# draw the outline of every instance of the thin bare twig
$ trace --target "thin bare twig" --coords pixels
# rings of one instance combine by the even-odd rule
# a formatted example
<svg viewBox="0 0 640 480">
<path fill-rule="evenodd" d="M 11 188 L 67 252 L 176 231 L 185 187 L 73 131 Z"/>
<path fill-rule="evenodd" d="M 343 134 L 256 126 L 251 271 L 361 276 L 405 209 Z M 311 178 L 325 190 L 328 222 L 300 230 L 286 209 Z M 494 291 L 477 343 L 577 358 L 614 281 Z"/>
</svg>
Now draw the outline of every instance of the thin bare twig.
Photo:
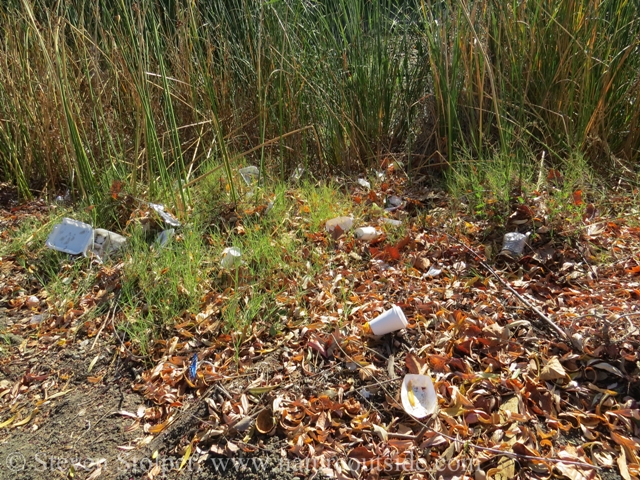
<svg viewBox="0 0 640 480">
<path fill-rule="evenodd" d="M 504 280 L 498 275 L 496 271 L 482 260 L 481 257 L 470 248 L 458 239 L 447 234 L 449 238 L 455 241 L 473 255 L 480 264 L 482 266 L 494 276 L 497 280 L 520 300 L 524 305 L 535 313 L 544 321 L 563 339 L 570 342 L 570 336 L 546 315 L 528 301 Z"/>
</svg>

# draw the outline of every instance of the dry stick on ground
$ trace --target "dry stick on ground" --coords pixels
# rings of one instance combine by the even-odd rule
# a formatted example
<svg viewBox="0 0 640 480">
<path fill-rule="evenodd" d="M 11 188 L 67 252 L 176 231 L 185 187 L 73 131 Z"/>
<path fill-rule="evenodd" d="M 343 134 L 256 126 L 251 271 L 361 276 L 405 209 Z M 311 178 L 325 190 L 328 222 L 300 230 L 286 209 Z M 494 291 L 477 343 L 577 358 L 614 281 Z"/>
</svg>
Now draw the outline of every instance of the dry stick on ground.
<svg viewBox="0 0 640 480">
<path fill-rule="evenodd" d="M 480 264 L 482 266 L 488 271 L 505 287 L 512 293 L 527 307 L 539 316 L 543 320 L 563 339 L 569 342 L 571 342 L 570 336 L 552 320 L 529 302 L 504 280 L 500 277 L 494 269 L 488 265 L 470 248 L 456 238 L 446 234 L 449 238 L 455 241 L 473 255 Z"/>
<path fill-rule="evenodd" d="M 94 349 L 102 332 L 106 325 L 109 321 L 109 316 L 114 317 L 115 313 L 121 293 L 120 289 L 114 296 L 114 297 L 110 306 L 111 308 L 107 312 L 107 314 L 97 334 L 90 350 Z"/>
</svg>

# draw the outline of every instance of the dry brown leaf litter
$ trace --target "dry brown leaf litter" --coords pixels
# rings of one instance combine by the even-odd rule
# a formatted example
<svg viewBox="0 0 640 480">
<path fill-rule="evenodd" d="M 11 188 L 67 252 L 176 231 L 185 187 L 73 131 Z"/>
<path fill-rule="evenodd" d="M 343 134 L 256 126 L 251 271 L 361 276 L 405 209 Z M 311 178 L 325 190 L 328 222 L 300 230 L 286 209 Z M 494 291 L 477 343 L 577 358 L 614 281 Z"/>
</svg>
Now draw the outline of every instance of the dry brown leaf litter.
<svg viewBox="0 0 640 480">
<path fill-rule="evenodd" d="M 152 367 L 143 370 L 132 388 L 147 398 L 147 407 L 131 414 L 131 430 L 139 432 L 138 441 L 122 448 L 141 448 L 170 427 L 196 402 L 205 402 L 208 416 L 200 421 L 196 430 L 174 447 L 181 456 L 257 454 L 272 435 L 285 439 L 288 458 L 315 458 L 318 472 L 338 478 L 374 478 L 414 469 L 411 479 L 427 478 L 435 470 L 445 478 L 565 477 L 591 479 L 615 469 L 624 478 L 640 477 L 639 344 L 640 264 L 637 257 L 640 229 L 626 218 L 602 219 L 594 207 L 587 209 L 575 246 L 542 234 L 520 260 L 501 265 L 497 272 L 521 295 L 551 318 L 571 337 L 571 343 L 561 341 L 541 324 L 537 317 L 477 263 L 460 242 L 482 257 L 499 247 L 499 237 L 487 242 L 483 237 L 491 222 L 451 215 L 436 196 L 435 207 L 421 217 L 403 217 L 409 226 L 405 237 L 392 242 L 387 234 L 371 245 L 321 231 L 307 232 L 306 248 L 323 250 L 326 265 L 315 278 L 276 279 L 283 288 L 275 302 L 287 312 L 285 329 L 274 337 L 258 319 L 244 332 L 225 332 L 221 314 L 234 290 L 211 292 L 203 298 L 201 311 L 177 319 L 169 335 L 152 345 Z M 37 359 L 51 349 L 69 348 L 81 341 L 108 334 L 120 358 L 139 361 L 134 343 L 113 334 L 123 314 L 114 312 L 85 321 L 85 314 L 97 305 L 110 302 L 119 288 L 121 264 L 101 268 L 93 290 L 73 305 L 61 305 L 22 283 L 26 272 L 13 258 L 2 258 L 0 268 L 0 292 L 8 317 L 6 328 L 17 347 L 0 363 L 21 362 L 27 369 L 17 382 L 0 381 L 0 429 L 26 428 L 42 404 L 63 395 L 71 375 Z M 423 423 L 409 417 L 400 407 L 398 389 L 404 373 L 426 372 L 433 378 L 439 400 L 439 414 Z M 363 333 L 364 324 L 393 304 L 401 306 L 410 322 L 408 330 L 376 339 Z M 527 205 L 517 207 L 509 220 L 517 225 L 545 225 L 544 193 Z M 373 193 L 353 192 L 355 203 L 379 203 L 390 192 L 411 197 L 398 180 Z M 42 217 L 47 207 L 38 204 L 3 212 L 4 234 L 24 216 Z M 607 250 L 614 260 L 598 265 L 593 252 Z M 199 357 L 195 379 L 187 373 L 194 353 Z M 100 385 L 105 372 L 92 372 L 87 381 Z M 411 200 L 402 211 L 419 212 L 419 200 Z M 304 280 L 304 308 L 295 296 Z M 291 222 L 300 225 L 305 206 Z M 438 276 L 428 274 L 431 267 L 443 270 Z"/>
</svg>

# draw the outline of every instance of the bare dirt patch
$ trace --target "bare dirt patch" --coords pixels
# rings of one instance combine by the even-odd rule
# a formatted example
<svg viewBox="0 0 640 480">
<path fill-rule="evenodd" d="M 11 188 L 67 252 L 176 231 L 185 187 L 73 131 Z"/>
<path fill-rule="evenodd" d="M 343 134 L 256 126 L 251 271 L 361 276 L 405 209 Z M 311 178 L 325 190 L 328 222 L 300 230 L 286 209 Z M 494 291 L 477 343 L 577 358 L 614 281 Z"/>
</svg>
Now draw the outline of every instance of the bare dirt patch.
<svg viewBox="0 0 640 480">
<path fill-rule="evenodd" d="M 73 474 L 82 479 L 101 468 L 104 472 L 114 472 L 122 466 L 122 453 L 118 446 L 125 445 L 137 436 L 135 431 L 126 432 L 131 420 L 113 413 L 122 410 L 135 411 L 143 400 L 130 389 L 131 376 L 122 368 L 112 369 L 111 375 L 100 385 L 93 385 L 87 382 L 87 371 L 92 360 L 100 351 L 84 352 L 78 349 L 64 350 L 56 353 L 48 352 L 46 356 L 34 355 L 14 355 L 10 362 L 4 362 L 0 368 L 5 379 L 32 394 L 29 399 L 21 399 L 7 407 L 24 420 L 31 415 L 31 419 L 26 424 L 12 428 L 11 424 L 0 432 L 0 479 L 21 478 L 27 479 L 64 478 Z M 110 361 L 106 354 L 96 362 L 93 367 L 99 369 Z M 47 392 L 47 386 L 51 386 L 51 392 Z M 17 418 L 13 423 L 21 423 Z M 103 478 L 116 477 L 109 475 Z"/>
</svg>

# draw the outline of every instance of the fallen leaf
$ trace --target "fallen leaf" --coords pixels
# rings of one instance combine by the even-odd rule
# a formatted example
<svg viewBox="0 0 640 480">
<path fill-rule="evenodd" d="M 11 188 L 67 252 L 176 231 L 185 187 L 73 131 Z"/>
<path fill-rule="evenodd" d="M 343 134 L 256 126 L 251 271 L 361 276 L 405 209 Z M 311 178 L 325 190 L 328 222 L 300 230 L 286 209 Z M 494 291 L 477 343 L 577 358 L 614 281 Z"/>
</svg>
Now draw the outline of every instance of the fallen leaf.
<svg viewBox="0 0 640 480">
<path fill-rule="evenodd" d="M 424 272 L 424 271 L 428 270 L 431 265 L 431 263 L 429 259 L 425 256 L 420 256 L 415 259 L 413 264 L 414 268 Z"/>
<path fill-rule="evenodd" d="M 38 411 L 37 407 L 24 419 L 14 423 L 13 428 L 19 427 L 24 425 L 30 422 L 33 417 Z"/>
<path fill-rule="evenodd" d="M 193 444 L 189 443 L 186 448 L 185 453 L 182 458 L 181 463 L 178 470 L 182 470 L 188 461 L 191 455 L 192 451 L 192 445 Z"/>
<path fill-rule="evenodd" d="M 373 378 L 378 370 L 379 370 L 375 365 L 371 364 L 361 368 L 358 370 L 358 374 L 361 380 L 365 381 Z"/>
<path fill-rule="evenodd" d="M 375 457 L 375 454 L 365 447 L 364 446 L 360 446 L 351 450 L 348 455 L 349 458 L 369 459 Z"/>
<path fill-rule="evenodd" d="M 566 372 L 564 368 L 559 361 L 558 357 L 554 356 L 544 365 L 540 374 L 540 379 L 546 381 L 551 381 L 563 378 L 566 376 Z"/>
<path fill-rule="evenodd" d="M 572 196 L 573 204 L 576 206 L 582 205 L 583 204 L 582 197 L 582 192 L 581 190 L 578 190 L 574 191 Z"/>
<path fill-rule="evenodd" d="M 8 426 L 15 420 L 15 416 L 12 417 L 2 423 L 0 423 L 0 429 L 4 428 Z"/>
<path fill-rule="evenodd" d="M 386 429 L 382 426 L 374 424 L 373 427 L 374 432 L 378 435 L 383 442 L 387 442 L 388 440 L 388 433 Z"/>
<path fill-rule="evenodd" d="M 417 374 L 415 375 L 422 374 L 426 370 L 426 366 L 425 362 L 412 353 L 406 354 L 405 362 L 408 372 L 412 374 Z"/>
<path fill-rule="evenodd" d="M 487 470 L 487 476 L 496 480 L 510 480 L 515 478 L 515 462 L 513 458 L 507 457 L 502 457 L 499 461 L 497 467 Z"/>
<path fill-rule="evenodd" d="M 632 478 L 630 474 L 628 469 L 626 457 L 624 449 L 621 449 L 621 452 L 616 461 L 617 462 L 620 473 L 624 480 L 632 480 Z"/>
</svg>

